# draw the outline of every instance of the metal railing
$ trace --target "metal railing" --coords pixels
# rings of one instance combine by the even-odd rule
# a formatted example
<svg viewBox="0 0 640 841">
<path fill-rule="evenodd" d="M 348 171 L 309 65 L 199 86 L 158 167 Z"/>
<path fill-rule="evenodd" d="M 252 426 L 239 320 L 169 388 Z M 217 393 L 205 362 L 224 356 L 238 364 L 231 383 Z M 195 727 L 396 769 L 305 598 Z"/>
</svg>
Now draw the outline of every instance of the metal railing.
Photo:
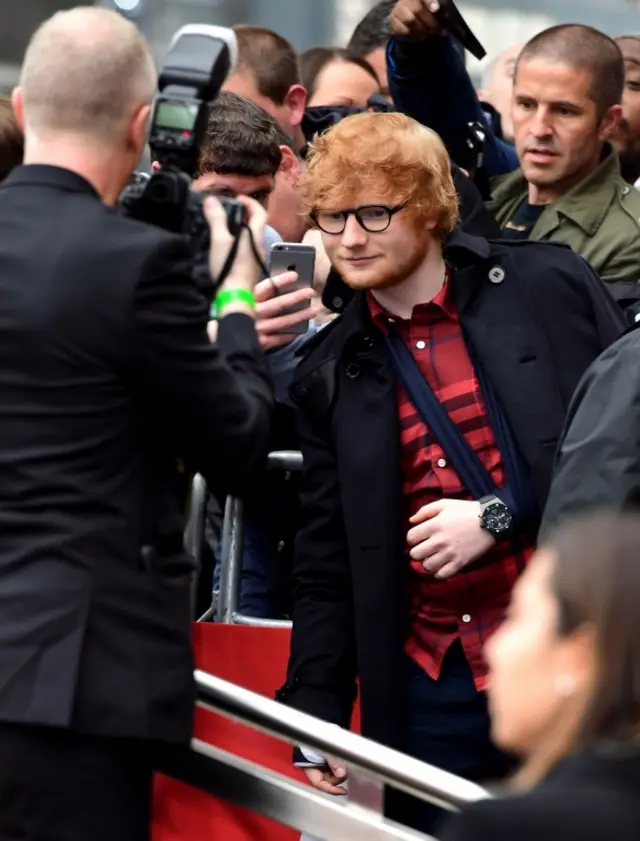
<svg viewBox="0 0 640 841">
<path fill-rule="evenodd" d="M 244 514 L 244 501 L 236 497 L 226 497 L 221 545 L 220 583 L 219 594 L 210 607 L 198 621 L 209 621 L 215 616 L 218 621 L 224 624 L 250 625 L 271 628 L 291 628 L 291 622 L 282 620 L 262 619 L 242 615 L 240 611 L 240 593 L 243 557 L 245 521 Z M 189 526 L 187 530 L 188 540 L 188 547 L 198 561 L 202 556 L 202 544 L 204 540 L 204 528 L 207 499 L 206 485 L 202 477 L 197 476 L 193 484 Z M 267 469 L 291 473 L 301 471 L 303 464 L 302 453 L 295 451 L 276 451 L 269 454 Z"/>
<path fill-rule="evenodd" d="M 385 786 L 390 786 L 450 811 L 455 811 L 466 804 L 491 797 L 482 787 L 344 730 L 201 671 L 195 671 L 199 706 L 294 744 L 303 744 L 322 754 L 336 757 L 347 762 L 349 769 L 349 798 L 330 797 L 290 778 L 198 740 L 192 742 L 191 761 L 166 770 L 172 775 L 213 795 L 258 813 L 294 829 L 328 841 L 423 841 L 429 837 L 385 818 L 383 810 Z"/>
</svg>

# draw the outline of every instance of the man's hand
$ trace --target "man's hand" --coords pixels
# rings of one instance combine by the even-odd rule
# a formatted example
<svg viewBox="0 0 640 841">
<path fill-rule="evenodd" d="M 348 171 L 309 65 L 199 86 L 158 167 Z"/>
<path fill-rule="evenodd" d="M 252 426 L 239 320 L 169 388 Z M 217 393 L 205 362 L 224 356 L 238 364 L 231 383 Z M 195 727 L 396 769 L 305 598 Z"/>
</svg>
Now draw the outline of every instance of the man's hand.
<svg viewBox="0 0 640 841">
<path fill-rule="evenodd" d="M 448 579 L 483 555 L 495 545 L 495 538 L 481 527 L 481 507 L 479 502 L 458 500 L 443 499 L 425 506 L 409 520 L 413 526 L 406 537 L 411 548 L 410 555 L 413 560 L 422 561 L 425 571 L 432 573 L 439 579 Z"/>
<path fill-rule="evenodd" d="M 297 281 L 298 275 L 294 272 L 286 272 L 271 279 L 261 281 L 256 287 L 254 292 L 257 304 L 256 315 L 256 327 L 262 348 L 266 351 L 275 349 L 289 344 L 298 334 L 278 332 L 308 321 L 316 316 L 318 310 L 310 305 L 315 292 L 309 287 L 287 292 L 286 287 Z M 287 315 L 282 314 L 294 306 L 302 304 L 310 304 L 297 312 Z M 276 295 L 274 284 L 278 290 L 282 290 L 281 294 Z"/>
<path fill-rule="evenodd" d="M 267 213 L 257 201 L 241 196 L 236 200 L 244 205 L 248 228 L 241 230 L 237 254 L 228 276 L 220 287 L 220 291 L 229 288 L 254 290 L 261 276 L 261 269 L 254 255 L 248 231 L 252 233 L 258 252 L 262 254 L 262 246 L 267 217 Z M 204 211 L 211 230 L 210 269 L 214 281 L 218 278 L 223 268 L 234 242 L 234 238 L 228 230 L 226 213 L 220 201 L 214 197 L 208 197 L 204 204 Z"/>
<path fill-rule="evenodd" d="M 296 272 L 286 272 L 269 280 L 261 281 L 255 288 L 254 293 L 256 300 L 256 330 L 263 350 L 268 351 L 287 345 L 295 338 L 297 334 L 275 332 L 285 330 L 314 318 L 317 314 L 317 308 L 308 306 L 298 312 L 288 315 L 281 314 L 293 306 L 311 302 L 315 292 L 310 287 L 275 295 L 274 284 L 280 290 L 295 282 L 297 278 Z M 208 332 L 211 342 L 215 342 L 217 338 L 218 325 L 216 321 L 210 321 L 208 327 Z"/>
<path fill-rule="evenodd" d="M 394 36 L 406 38 L 411 41 L 420 41 L 436 34 L 444 34 L 435 16 L 441 6 L 438 0 L 400 0 L 396 4 L 391 13 L 389 20 L 391 31 Z"/>
<path fill-rule="evenodd" d="M 325 793 L 333 795 L 347 795 L 347 790 L 340 784 L 345 782 L 347 778 L 347 770 L 344 762 L 328 759 L 326 767 L 302 768 L 310 783 L 314 788 Z"/>
</svg>

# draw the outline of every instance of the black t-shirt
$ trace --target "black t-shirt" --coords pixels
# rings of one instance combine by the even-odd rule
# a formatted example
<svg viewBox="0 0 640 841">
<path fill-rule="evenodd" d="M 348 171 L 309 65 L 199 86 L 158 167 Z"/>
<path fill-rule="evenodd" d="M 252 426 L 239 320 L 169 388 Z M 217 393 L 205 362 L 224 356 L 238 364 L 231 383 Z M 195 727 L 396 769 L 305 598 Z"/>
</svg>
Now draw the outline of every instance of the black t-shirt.
<svg viewBox="0 0 640 841">
<path fill-rule="evenodd" d="M 524 240 L 529 238 L 532 231 L 541 215 L 545 209 L 546 205 L 532 205 L 525 199 L 518 207 L 513 215 L 507 222 L 503 228 L 502 233 L 502 238 L 509 240 Z"/>
</svg>

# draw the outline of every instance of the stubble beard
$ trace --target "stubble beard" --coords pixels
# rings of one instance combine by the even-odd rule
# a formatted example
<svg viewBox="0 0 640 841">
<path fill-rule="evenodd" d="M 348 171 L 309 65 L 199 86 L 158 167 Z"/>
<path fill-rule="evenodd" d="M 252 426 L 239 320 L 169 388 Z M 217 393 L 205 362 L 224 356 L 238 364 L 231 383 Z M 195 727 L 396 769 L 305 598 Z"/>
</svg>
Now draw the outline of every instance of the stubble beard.
<svg viewBox="0 0 640 841">
<path fill-rule="evenodd" d="M 375 260 L 371 266 L 361 270 L 352 267 L 347 263 L 341 261 L 340 265 L 336 267 L 345 283 L 353 289 L 358 290 L 378 290 L 389 289 L 401 284 L 417 270 L 425 260 L 429 251 L 429 242 L 425 238 L 425 241 L 416 241 L 412 250 L 398 258 L 394 255 L 379 260 Z"/>
</svg>

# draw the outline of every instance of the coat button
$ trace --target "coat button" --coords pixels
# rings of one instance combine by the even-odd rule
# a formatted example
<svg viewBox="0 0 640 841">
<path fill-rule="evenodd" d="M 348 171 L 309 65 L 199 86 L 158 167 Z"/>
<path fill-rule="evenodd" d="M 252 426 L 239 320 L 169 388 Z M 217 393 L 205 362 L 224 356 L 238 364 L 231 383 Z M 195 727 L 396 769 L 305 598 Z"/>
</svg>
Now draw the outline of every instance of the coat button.
<svg viewBox="0 0 640 841">
<path fill-rule="evenodd" d="M 360 368 L 358 364 L 354 363 L 350 363 L 346 368 L 346 374 L 349 379 L 356 379 L 360 374 Z"/>
<path fill-rule="evenodd" d="M 344 300 L 340 297 L 336 297 L 332 300 L 332 304 L 335 310 L 338 311 L 342 309 L 344 305 Z"/>
<path fill-rule="evenodd" d="M 362 343 L 363 347 L 367 349 L 371 349 L 375 346 L 376 342 L 375 338 L 370 335 L 365 335 L 362 339 Z"/>
<path fill-rule="evenodd" d="M 505 278 L 505 273 L 504 269 L 500 266 L 495 266 L 490 270 L 488 276 L 491 283 L 497 284 L 502 283 Z"/>
</svg>

